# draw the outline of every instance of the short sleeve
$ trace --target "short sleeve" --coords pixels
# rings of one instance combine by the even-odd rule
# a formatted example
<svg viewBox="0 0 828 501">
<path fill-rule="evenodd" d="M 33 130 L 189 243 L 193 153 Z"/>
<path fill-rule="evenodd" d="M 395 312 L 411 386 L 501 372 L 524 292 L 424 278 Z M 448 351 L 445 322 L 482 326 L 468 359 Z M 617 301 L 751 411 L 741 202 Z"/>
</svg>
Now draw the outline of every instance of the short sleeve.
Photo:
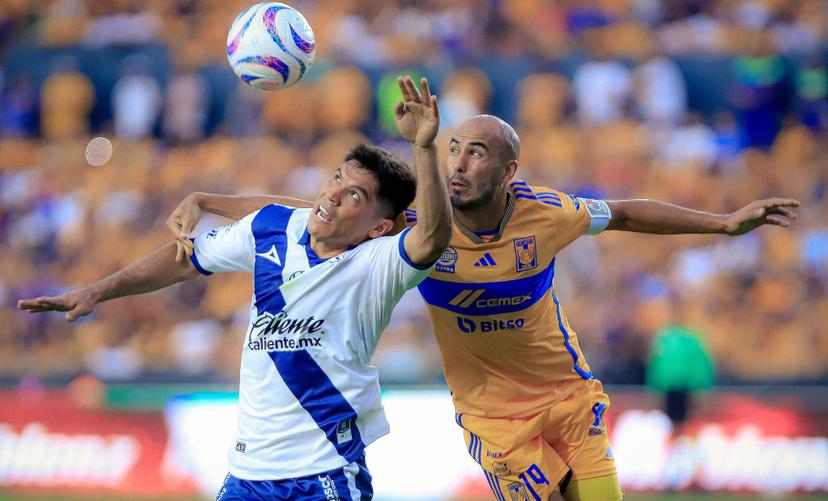
<svg viewBox="0 0 828 501">
<path fill-rule="evenodd" d="M 580 197 L 573 195 L 565 195 L 561 194 L 560 198 L 565 217 L 572 223 L 572 227 L 577 229 L 575 237 L 585 234 L 590 235 L 600 234 L 609 224 L 611 217 L 611 212 L 607 203 L 602 200 Z"/>
<path fill-rule="evenodd" d="M 252 230 L 252 223 L 259 211 L 256 211 L 231 224 L 213 229 L 200 235 L 193 239 L 194 247 L 191 260 L 196 269 L 203 274 L 209 275 L 215 272 L 247 271 L 253 272 L 255 260 L 255 240 Z"/>
<path fill-rule="evenodd" d="M 585 234 L 593 235 L 598 234 L 605 230 L 609 224 L 612 216 L 610 207 L 605 201 L 596 199 L 577 197 L 581 204 L 586 210 L 590 217 L 590 224 Z"/>
<path fill-rule="evenodd" d="M 403 242 L 411 228 L 406 228 L 397 235 L 384 237 L 361 244 L 369 247 L 367 259 L 371 261 L 370 270 L 367 279 L 371 282 L 370 287 L 384 297 L 393 297 L 400 296 L 407 290 L 416 286 L 429 275 L 433 265 L 419 266 L 413 263 L 406 254 Z"/>
</svg>

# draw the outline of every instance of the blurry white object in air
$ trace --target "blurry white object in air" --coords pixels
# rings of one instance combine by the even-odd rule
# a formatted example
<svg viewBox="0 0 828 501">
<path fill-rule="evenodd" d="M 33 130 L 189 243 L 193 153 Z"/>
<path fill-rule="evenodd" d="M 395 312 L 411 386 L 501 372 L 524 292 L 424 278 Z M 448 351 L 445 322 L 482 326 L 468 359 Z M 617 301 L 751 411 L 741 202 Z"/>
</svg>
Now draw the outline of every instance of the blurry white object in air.
<svg viewBox="0 0 828 501">
<path fill-rule="evenodd" d="M 94 166 L 99 166 L 103 165 L 109 161 L 112 155 L 113 151 L 112 143 L 107 138 L 101 137 L 96 137 L 89 142 L 86 148 L 86 159 L 89 165 Z"/>
</svg>

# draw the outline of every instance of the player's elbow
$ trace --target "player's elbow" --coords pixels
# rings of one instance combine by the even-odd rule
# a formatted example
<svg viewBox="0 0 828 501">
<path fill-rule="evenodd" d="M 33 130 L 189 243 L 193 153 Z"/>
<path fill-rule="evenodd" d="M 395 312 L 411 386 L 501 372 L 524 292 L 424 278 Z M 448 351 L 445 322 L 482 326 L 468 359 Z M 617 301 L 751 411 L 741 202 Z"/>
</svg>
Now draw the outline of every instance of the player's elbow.
<svg viewBox="0 0 828 501">
<path fill-rule="evenodd" d="M 451 229 L 450 225 L 446 225 L 446 228 L 439 225 L 425 235 L 422 241 L 422 249 L 430 255 L 439 256 L 448 245 L 451 237 Z"/>
<path fill-rule="evenodd" d="M 611 217 L 606 229 L 607 230 L 625 230 L 629 229 L 629 216 L 626 203 L 623 201 L 606 201 L 610 209 Z"/>
</svg>

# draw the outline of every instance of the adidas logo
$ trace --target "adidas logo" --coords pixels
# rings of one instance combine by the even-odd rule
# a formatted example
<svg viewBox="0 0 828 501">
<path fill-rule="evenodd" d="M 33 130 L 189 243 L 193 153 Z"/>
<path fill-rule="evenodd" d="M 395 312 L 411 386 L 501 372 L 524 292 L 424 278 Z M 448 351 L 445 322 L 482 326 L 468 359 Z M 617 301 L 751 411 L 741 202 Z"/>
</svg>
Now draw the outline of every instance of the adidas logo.
<svg viewBox="0 0 828 501">
<path fill-rule="evenodd" d="M 496 266 L 496 263 L 491 254 L 487 252 L 476 262 L 474 263 L 473 267 L 487 267 Z"/>
</svg>

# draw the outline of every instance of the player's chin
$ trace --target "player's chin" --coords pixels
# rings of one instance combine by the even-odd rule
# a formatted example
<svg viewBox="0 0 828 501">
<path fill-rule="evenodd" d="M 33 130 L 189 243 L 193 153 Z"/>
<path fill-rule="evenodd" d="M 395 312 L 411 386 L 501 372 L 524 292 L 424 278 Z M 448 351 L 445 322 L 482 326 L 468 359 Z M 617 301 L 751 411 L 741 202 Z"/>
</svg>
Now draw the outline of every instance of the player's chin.
<svg viewBox="0 0 828 501">
<path fill-rule="evenodd" d="M 317 220 L 312 216 L 308 221 L 307 227 L 310 234 L 316 237 L 322 236 L 326 233 L 324 226 L 329 226 L 329 225 Z"/>
<path fill-rule="evenodd" d="M 472 205 L 474 201 L 472 197 L 465 193 L 459 193 L 453 189 L 450 194 L 450 200 L 451 204 L 454 208 L 461 209 L 468 207 Z"/>
</svg>

